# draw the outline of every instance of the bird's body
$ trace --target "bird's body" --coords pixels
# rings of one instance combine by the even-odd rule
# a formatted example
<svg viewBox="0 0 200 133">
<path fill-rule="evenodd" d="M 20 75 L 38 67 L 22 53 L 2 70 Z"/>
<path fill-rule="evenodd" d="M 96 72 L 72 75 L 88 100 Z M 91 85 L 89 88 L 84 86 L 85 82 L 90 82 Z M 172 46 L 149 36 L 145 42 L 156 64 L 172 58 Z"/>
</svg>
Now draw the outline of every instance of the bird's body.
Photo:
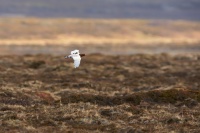
<svg viewBox="0 0 200 133">
<path fill-rule="evenodd" d="M 81 57 L 84 56 L 85 56 L 85 54 L 81 54 L 80 55 L 79 50 L 73 50 L 72 52 L 71 50 L 71 55 L 67 56 L 64 57 L 67 58 L 72 58 L 74 61 L 74 66 L 75 68 L 79 67 L 81 61 Z"/>
</svg>

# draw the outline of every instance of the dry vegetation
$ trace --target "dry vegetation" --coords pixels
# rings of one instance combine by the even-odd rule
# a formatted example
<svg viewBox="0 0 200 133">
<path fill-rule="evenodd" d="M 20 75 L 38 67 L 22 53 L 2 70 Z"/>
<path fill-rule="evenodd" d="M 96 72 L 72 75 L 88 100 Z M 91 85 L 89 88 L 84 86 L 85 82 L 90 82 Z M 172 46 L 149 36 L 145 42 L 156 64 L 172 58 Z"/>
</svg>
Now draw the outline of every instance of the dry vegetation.
<svg viewBox="0 0 200 133">
<path fill-rule="evenodd" d="M 200 83 L 200 55 L 184 55 L 171 56 L 167 54 L 151 55 L 145 55 L 141 54 L 125 56 L 108 56 L 97 54 L 93 54 L 83 58 L 80 68 L 74 69 L 71 61 L 65 61 L 62 56 L 41 55 L 7 56 L 0 56 L 0 128 L 1 132 L 89 132 L 121 132 L 119 133 L 136 132 L 140 133 L 147 132 L 155 132 L 159 133 L 164 132 L 188 132 L 195 133 L 200 132 Z"/>
<path fill-rule="evenodd" d="M 13 18 L 1 18 L 0 21 L 0 116 L 0 131 L 3 132 L 72 132 L 116 132 L 122 133 L 139 132 L 137 133 L 150 132 L 164 133 L 173 132 L 200 132 L 200 79 L 200 56 L 198 52 L 200 48 L 200 25 L 198 22 L 141 20 L 127 20 L 59 19 Z M 187 52 L 189 46 L 197 53 L 181 55 L 155 54 L 145 54 L 126 55 L 118 56 L 121 54 L 133 54 L 133 51 L 139 47 L 144 51 L 145 48 L 150 46 L 154 53 L 156 52 L 158 46 L 164 49 L 171 44 L 168 50 L 184 48 Z M 81 52 L 92 53 L 96 52 L 109 54 L 111 55 L 91 54 L 82 59 L 81 67 L 77 69 L 73 68 L 72 61 L 63 59 L 64 55 L 61 55 L 74 48 L 79 48 Z M 51 55 L 40 54 L 36 55 L 31 55 L 34 51 L 40 51 L 37 53 L 51 53 Z M 20 56 L 13 55 L 18 53 L 23 54 Z M 25 50 L 29 54 L 23 55 Z M 52 55 L 56 52 L 58 56 Z"/>
<path fill-rule="evenodd" d="M 153 53 L 169 52 L 173 54 L 186 53 L 198 53 L 200 50 L 200 26 L 199 22 L 185 21 L 154 20 L 141 20 L 119 19 L 62 19 L 16 18 L 0 18 L 0 55 L 11 54 L 33 54 L 44 53 L 58 55 L 65 54 L 71 50 L 78 48 L 82 51 L 89 53 L 117 54 Z"/>
<path fill-rule="evenodd" d="M 15 44 L 20 45 L 40 45 L 57 44 L 61 45 L 78 44 L 80 45 L 85 44 L 101 44 L 99 45 L 108 44 L 141 44 L 146 44 L 150 45 L 161 44 L 180 44 L 178 45 L 187 44 L 195 44 L 200 42 L 200 26 L 199 22 L 181 21 L 154 20 L 128 20 L 126 19 L 122 20 L 112 19 L 108 20 L 100 19 L 52 19 L 22 18 L 0 18 L 0 44 L 2 45 L 6 44 L 7 45 Z"/>
</svg>

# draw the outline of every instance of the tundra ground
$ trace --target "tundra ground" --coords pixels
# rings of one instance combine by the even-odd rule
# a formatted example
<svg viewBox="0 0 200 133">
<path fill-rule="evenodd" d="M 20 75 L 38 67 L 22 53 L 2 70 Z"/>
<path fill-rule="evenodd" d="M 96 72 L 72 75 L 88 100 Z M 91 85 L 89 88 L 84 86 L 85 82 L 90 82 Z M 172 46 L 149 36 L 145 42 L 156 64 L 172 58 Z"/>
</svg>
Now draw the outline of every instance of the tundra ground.
<svg viewBox="0 0 200 133">
<path fill-rule="evenodd" d="M 159 133 L 164 132 L 200 132 L 200 65 L 200 55 L 189 54 L 185 55 L 151 54 L 153 55 L 146 54 L 126 55 L 121 56 L 94 54 L 88 55 L 82 59 L 81 66 L 74 70 L 73 63 L 71 60 L 65 60 L 63 56 L 41 55 L 32 55 L 14 56 L 12 55 L 0 56 L 0 130 L 4 132 L 64 132 L 68 131 L 75 132 L 141 132 L 155 132 Z"/>
</svg>

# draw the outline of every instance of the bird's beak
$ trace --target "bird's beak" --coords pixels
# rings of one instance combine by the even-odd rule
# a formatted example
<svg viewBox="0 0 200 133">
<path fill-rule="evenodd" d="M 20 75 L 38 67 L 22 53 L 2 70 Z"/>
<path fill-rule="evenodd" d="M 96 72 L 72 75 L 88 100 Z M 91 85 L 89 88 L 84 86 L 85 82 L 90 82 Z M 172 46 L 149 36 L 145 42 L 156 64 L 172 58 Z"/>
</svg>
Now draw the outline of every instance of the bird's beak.
<svg viewBox="0 0 200 133">
<path fill-rule="evenodd" d="M 67 56 L 64 57 L 65 59 L 69 57 Z"/>
</svg>

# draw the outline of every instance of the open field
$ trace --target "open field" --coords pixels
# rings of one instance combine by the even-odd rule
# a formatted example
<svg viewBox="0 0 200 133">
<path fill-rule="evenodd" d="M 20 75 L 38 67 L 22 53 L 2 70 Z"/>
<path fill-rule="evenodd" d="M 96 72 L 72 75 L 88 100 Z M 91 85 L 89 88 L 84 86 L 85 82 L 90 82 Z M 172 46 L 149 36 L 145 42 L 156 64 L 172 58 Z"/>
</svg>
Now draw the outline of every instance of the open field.
<svg viewBox="0 0 200 133">
<path fill-rule="evenodd" d="M 104 19 L 49 19 L 27 18 L 0 18 L 0 43 L 1 45 L 5 44 L 9 45 L 13 44 L 20 45 L 41 45 L 56 44 L 60 45 L 79 44 L 118 44 L 126 44 L 130 43 L 145 44 L 153 45 L 162 43 L 163 44 L 168 44 L 173 43 L 181 45 L 181 44 L 186 43 L 192 44 L 195 43 L 200 42 L 200 22 L 185 21 L 153 20 L 149 20 L 113 19 L 108 20 Z"/>
<path fill-rule="evenodd" d="M 126 19 L 122 20 L 112 19 L 108 20 L 100 19 L 49 19 L 27 18 L 0 18 L 0 128 L 0 132 L 31 132 L 35 133 L 58 132 L 103 132 L 114 132 L 124 133 L 137 132 L 164 133 L 175 132 L 182 133 L 187 132 L 196 133 L 200 132 L 200 41 L 200 23 L 188 21 L 148 20 L 130 20 Z M 64 59 L 65 55 L 75 48 L 88 55 L 82 59 L 81 66 L 77 69 L 73 69 L 73 61 Z"/>
<path fill-rule="evenodd" d="M 63 56 L 41 55 L 29 55 L 17 56 L 9 55 L 0 57 L 0 132 L 64 132 L 68 131 L 81 132 L 135 132 L 141 133 L 145 132 L 164 133 L 175 132 L 188 132 L 195 133 L 200 132 L 200 81 L 200 55 L 196 54 L 186 55 L 178 55 L 174 56 L 166 54 L 157 54 L 152 55 L 142 54 L 117 56 L 111 55 L 91 54 L 82 59 L 80 68 L 74 69 L 71 60 L 64 60 Z"/>
<path fill-rule="evenodd" d="M 184 21 L 154 20 L 136 20 L 126 19 L 122 20 L 116 19 L 52 19 L 27 18 L 0 18 L 0 54 L 36 54 L 40 53 L 55 54 L 59 55 L 78 47 L 83 51 L 87 53 L 119 54 L 151 53 L 160 53 L 164 52 L 171 53 L 181 53 L 190 52 L 188 53 L 196 52 L 196 53 L 200 52 L 200 22 Z"/>
</svg>

